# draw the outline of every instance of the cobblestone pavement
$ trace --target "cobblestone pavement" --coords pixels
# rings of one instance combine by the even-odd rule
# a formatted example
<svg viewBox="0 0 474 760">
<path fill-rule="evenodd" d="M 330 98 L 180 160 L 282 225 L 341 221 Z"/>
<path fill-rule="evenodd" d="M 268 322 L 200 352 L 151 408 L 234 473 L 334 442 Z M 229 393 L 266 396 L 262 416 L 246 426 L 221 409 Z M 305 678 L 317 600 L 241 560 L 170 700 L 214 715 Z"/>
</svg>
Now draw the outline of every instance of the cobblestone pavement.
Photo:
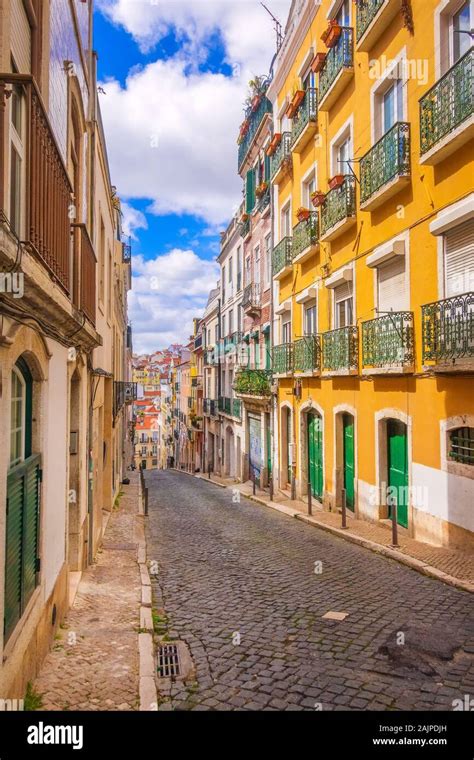
<svg viewBox="0 0 474 760">
<path fill-rule="evenodd" d="M 121 487 L 124 492 L 118 509 L 112 511 L 106 528 L 102 549 L 98 552 L 97 561 L 85 571 L 80 582 L 75 601 L 51 651 L 46 658 L 34 686 L 36 691 L 41 694 L 44 710 L 138 710 L 138 637 L 141 584 L 137 558 L 137 541 L 138 477 L 133 473 L 131 485 Z"/>
<path fill-rule="evenodd" d="M 231 491 L 174 471 L 155 471 L 145 475 L 149 489 L 149 514 L 147 530 L 147 560 L 158 562 L 158 575 L 152 578 L 155 617 L 166 622 L 168 639 L 179 639 L 188 645 L 195 667 L 195 676 L 185 681 L 178 680 L 168 689 L 161 689 L 160 709 L 351 710 L 452 710 L 453 700 L 474 694 L 474 608 L 472 596 L 387 559 L 245 499 L 233 504 Z M 348 614 L 342 622 L 323 618 L 329 611 Z"/>
</svg>

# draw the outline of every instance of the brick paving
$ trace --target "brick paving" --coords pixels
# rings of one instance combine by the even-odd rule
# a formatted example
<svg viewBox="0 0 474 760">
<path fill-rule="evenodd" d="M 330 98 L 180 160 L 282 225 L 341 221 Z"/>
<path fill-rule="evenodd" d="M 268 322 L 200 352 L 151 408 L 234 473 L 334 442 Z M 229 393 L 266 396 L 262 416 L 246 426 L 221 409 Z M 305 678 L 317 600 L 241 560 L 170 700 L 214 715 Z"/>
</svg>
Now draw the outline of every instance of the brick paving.
<svg viewBox="0 0 474 760">
<path fill-rule="evenodd" d="M 66 619 L 34 685 L 35 690 L 42 695 L 44 710 L 138 710 L 138 648 L 139 608 L 141 596 L 141 583 L 137 560 L 138 528 L 138 476 L 134 473 L 128 486 L 122 484 L 123 493 L 119 508 L 112 511 L 106 528 L 102 549 L 98 552 L 97 561 L 85 571 L 80 582 L 74 604 Z"/>
<path fill-rule="evenodd" d="M 158 471 L 146 473 L 149 496 L 147 535 L 147 559 L 158 562 L 158 576 L 152 577 L 153 605 L 166 620 L 168 638 L 183 640 L 188 646 L 196 669 L 191 680 L 174 682 L 170 690 L 161 692 L 159 709 L 194 710 L 451 710 L 453 701 L 474 692 L 474 603 L 472 595 L 422 575 L 405 566 L 270 509 L 259 508 L 243 496 L 236 504 L 232 492 L 176 471 Z M 348 613 L 341 622 L 322 618 L 328 611 Z"/>
</svg>

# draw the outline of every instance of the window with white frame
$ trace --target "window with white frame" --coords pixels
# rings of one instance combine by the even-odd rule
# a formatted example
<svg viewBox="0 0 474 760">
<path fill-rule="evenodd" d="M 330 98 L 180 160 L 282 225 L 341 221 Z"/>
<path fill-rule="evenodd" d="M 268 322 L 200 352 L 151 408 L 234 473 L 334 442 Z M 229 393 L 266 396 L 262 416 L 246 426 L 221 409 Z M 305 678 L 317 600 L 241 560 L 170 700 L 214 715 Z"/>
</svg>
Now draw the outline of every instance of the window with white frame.
<svg viewBox="0 0 474 760">
<path fill-rule="evenodd" d="M 260 245 L 257 245 L 254 250 L 254 282 L 257 287 L 257 291 L 260 284 Z"/>
<path fill-rule="evenodd" d="M 25 124 L 24 113 L 25 106 L 23 93 L 21 87 L 13 85 L 11 94 L 10 123 L 10 223 L 12 229 L 20 238 L 22 235 L 22 216 L 24 185 L 24 156 L 25 152 L 24 139 Z"/>
<path fill-rule="evenodd" d="M 233 333 L 233 311 L 231 308 L 228 313 L 228 331 L 229 335 Z"/>
<path fill-rule="evenodd" d="M 265 238 L 265 282 L 268 286 L 271 280 L 271 232 Z"/>
<path fill-rule="evenodd" d="M 445 296 L 449 297 L 472 291 L 474 290 L 474 218 L 447 231 L 443 236 L 444 254 Z"/>
<path fill-rule="evenodd" d="M 350 26 L 351 18 L 351 0 L 343 0 L 337 13 L 335 17 L 340 26 L 344 26 L 346 27 Z"/>
<path fill-rule="evenodd" d="M 246 257 L 245 264 L 245 284 L 247 285 L 251 283 L 251 259 L 250 255 Z"/>
<path fill-rule="evenodd" d="M 303 319 L 304 335 L 307 336 L 315 335 L 317 332 L 317 307 L 315 301 L 309 301 L 303 305 Z"/>
<path fill-rule="evenodd" d="M 280 225 L 280 238 L 283 239 L 283 238 L 291 235 L 291 211 L 290 204 L 288 204 L 281 210 Z"/>
<path fill-rule="evenodd" d="M 352 174 L 351 167 L 352 153 L 353 149 L 352 144 L 352 125 L 350 120 L 335 137 L 331 144 L 331 153 L 332 175 L 344 174 L 342 175 Z"/>
<path fill-rule="evenodd" d="M 452 14 L 450 24 L 450 57 L 452 65 L 465 55 L 473 44 L 470 36 L 471 28 L 471 4 L 469 0 L 465 0 L 457 10 Z"/>
<path fill-rule="evenodd" d="M 347 281 L 334 288 L 334 325 L 335 329 L 353 325 L 353 288 L 352 281 Z"/>
<path fill-rule="evenodd" d="M 302 205 L 307 208 L 311 208 L 311 195 L 316 189 L 316 170 L 314 169 L 309 176 L 304 179 L 302 183 Z"/>
<path fill-rule="evenodd" d="M 405 256 L 398 255 L 394 257 L 387 262 L 377 267 L 377 303 L 378 311 L 382 313 L 389 312 L 402 311 L 407 309 L 409 300 L 406 285 L 406 277 Z"/>
<path fill-rule="evenodd" d="M 282 338 L 281 343 L 291 343 L 291 316 L 289 312 L 282 317 L 281 322 L 281 334 Z"/>
</svg>

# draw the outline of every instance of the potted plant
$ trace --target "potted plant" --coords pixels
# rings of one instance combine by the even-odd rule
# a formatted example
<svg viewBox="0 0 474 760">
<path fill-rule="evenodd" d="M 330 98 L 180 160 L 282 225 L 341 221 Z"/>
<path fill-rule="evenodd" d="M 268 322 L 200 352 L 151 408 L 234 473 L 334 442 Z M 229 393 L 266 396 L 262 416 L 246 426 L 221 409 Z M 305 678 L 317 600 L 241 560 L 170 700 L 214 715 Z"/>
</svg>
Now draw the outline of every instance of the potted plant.
<svg viewBox="0 0 474 760">
<path fill-rule="evenodd" d="M 249 218 L 249 214 L 245 212 L 241 215 L 241 222 L 245 223 Z"/>
<path fill-rule="evenodd" d="M 345 178 L 345 174 L 337 174 L 332 177 L 329 181 L 329 186 L 331 190 L 337 189 L 337 188 L 341 187 L 344 182 Z"/>
<path fill-rule="evenodd" d="M 271 141 L 266 151 L 267 156 L 271 156 L 275 151 L 279 144 L 281 140 L 281 133 L 275 133 L 273 136 Z"/>
<path fill-rule="evenodd" d="M 321 38 L 328 48 L 331 48 L 335 46 L 341 34 L 342 28 L 336 20 L 332 19 L 329 23 L 328 27 L 323 34 Z"/>
<path fill-rule="evenodd" d="M 323 69 L 327 55 L 328 54 L 324 52 L 320 52 L 315 55 L 311 65 L 311 69 L 313 73 L 318 73 Z"/>
<path fill-rule="evenodd" d="M 253 112 L 256 111 L 260 103 L 262 98 L 261 94 L 258 93 L 253 96 L 251 103 L 251 109 Z"/>
<path fill-rule="evenodd" d="M 294 94 L 286 110 L 286 114 L 289 118 L 293 118 L 297 112 L 300 105 L 304 98 L 305 94 L 305 90 L 298 89 Z"/>
<path fill-rule="evenodd" d="M 318 190 L 311 193 L 311 201 L 314 207 L 316 208 L 322 205 L 326 197 L 325 194 L 321 191 Z"/>
<path fill-rule="evenodd" d="M 299 207 L 296 212 L 296 215 L 300 223 L 301 222 L 306 221 L 308 220 L 310 215 L 310 211 L 308 208 L 304 207 Z"/>
<path fill-rule="evenodd" d="M 256 188 L 256 196 L 260 198 L 261 197 L 263 196 L 268 188 L 268 182 L 264 181 L 263 180 Z"/>
</svg>

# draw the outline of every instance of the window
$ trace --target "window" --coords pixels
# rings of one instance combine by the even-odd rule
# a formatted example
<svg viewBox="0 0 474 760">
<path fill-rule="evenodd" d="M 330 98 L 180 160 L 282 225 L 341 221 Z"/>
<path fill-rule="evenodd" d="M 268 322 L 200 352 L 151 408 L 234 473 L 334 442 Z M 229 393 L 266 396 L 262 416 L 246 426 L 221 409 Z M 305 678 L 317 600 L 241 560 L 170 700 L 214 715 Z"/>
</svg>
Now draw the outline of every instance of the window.
<svg viewBox="0 0 474 760">
<path fill-rule="evenodd" d="M 22 374 L 16 366 L 12 371 L 11 382 L 11 409 L 10 442 L 10 466 L 14 466 L 24 460 L 25 456 L 25 417 L 26 395 L 26 384 Z"/>
<path fill-rule="evenodd" d="M 408 306 L 407 301 L 406 281 L 405 272 L 405 257 L 400 255 L 395 257 L 388 262 L 382 265 L 377 268 L 377 295 L 378 311 L 382 312 L 401 311 L 405 310 Z"/>
<path fill-rule="evenodd" d="M 234 310 L 230 309 L 228 315 L 228 330 L 230 336 L 233 332 L 233 311 Z"/>
<path fill-rule="evenodd" d="M 257 245 L 254 252 L 255 259 L 254 274 L 254 281 L 257 286 L 260 284 L 260 247 L 261 246 Z"/>
<path fill-rule="evenodd" d="M 451 63 L 454 64 L 470 49 L 472 42 L 469 34 L 471 29 L 470 14 L 470 1 L 466 0 L 458 11 L 452 16 L 451 33 Z"/>
<path fill-rule="evenodd" d="M 291 321 L 290 317 L 287 317 L 282 320 L 282 343 L 291 343 Z"/>
<path fill-rule="evenodd" d="M 463 427 L 450 432 L 450 446 L 449 457 L 454 461 L 470 465 L 474 465 L 474 428 L 470 427 Z"/>
<path fill-rule="evenodd" d="M 233 261 L 232 257 L 229 258 L 228 267 L 228 279 L 229 283 L 232 283 L 233 265 Z"/>
<path fill-rule="evenodd" d="M 23 141 L 24 135 L 24 99 L 21 87 L 15 86 L 12 88 L 11 105 L 10 146 L 10 222 L 12 230 L 20 237 L 22 236 L 22 211 L 23 189 L 23 169 L 24 147 Z"/>
<path fill-rule="evenodd" d="M 307 208 L 311 208 L 311 195 L 316 189 L 316 179 L 315 172 L 313 172 L 310 177 L 303 181 L 302 192 L 302 205 Z"/>
<path fill-rule="evenodd" d="M 104 223 L 102 217 L 100 219 L 100 230 L 99 253 L 99 299 L 102 303 L 104 302 L 105 282 L 105 228 Z"/>
<path fill-rule="evenodd" d="M 337 146 L 336 171 L 335 173 L 340 174 L 350 174 L 351 145 L 351 141 L 350 137 L 348 137 Z"/>
<path fill-rule="evenodd" d="M 221 333 L 223 337 L 226 336 L 226 316 L 224 313 L 222 316 L 222 333 Z"/>
<path fill-rule="evenodd" d="M 265 283 L 269 284 L 271 280 L 271 232 L 265 238 Z"/>
<path fill-rule="evenodd" d="M 245 284 L 247 285 L 251 283 L 251 259 L 249 255 L 246 259 L 245 264 Z"/>
<path fill-rule="evenodd" d="M 474 220 L 470 220 L 447 232 L 444 237 L 445 279 L 445 296 L 449 297 L 474 290 Z"/>
<path fill-rule="evenodd" d="M 286 208 L 282 209 L 281 216 L 281 233 L 280 237 L 283 238 L 291 235 L 291 210 L 289 204 Z"/>
<path fill-rule="evenodd" d="M 353 306 L 352 283 L 347 282 L 334 289 L 334 325 L 335 329 L 353 325 Z"/>
<path fill-rule="evenodd" d="M 337 22 L 342 26 L 350 26 L 350 0 L 343 0 L 340 8 L 336 16 Z"/>
<path fill-rule="evenodd" d="M 317 332 L 317 308 L 315 303 L 309 303 L 304 306 L 304 335 L 306 336 L 315 335 Z"/>
<path fill-rule="evenodd" d="M 242 305 L 238 303 L 237 312 L 237 329 L 240 333 L 242 331 L 243 323 L 242 314 L 243 316 Z"/>
<path fill-rule="evenodd" d="M 387 132 L 399 121 L 403 121 L 403 88 L 401 80 L 395 80 L 382 96 L 382 111 L 383 135 Z"/>
</svg>

